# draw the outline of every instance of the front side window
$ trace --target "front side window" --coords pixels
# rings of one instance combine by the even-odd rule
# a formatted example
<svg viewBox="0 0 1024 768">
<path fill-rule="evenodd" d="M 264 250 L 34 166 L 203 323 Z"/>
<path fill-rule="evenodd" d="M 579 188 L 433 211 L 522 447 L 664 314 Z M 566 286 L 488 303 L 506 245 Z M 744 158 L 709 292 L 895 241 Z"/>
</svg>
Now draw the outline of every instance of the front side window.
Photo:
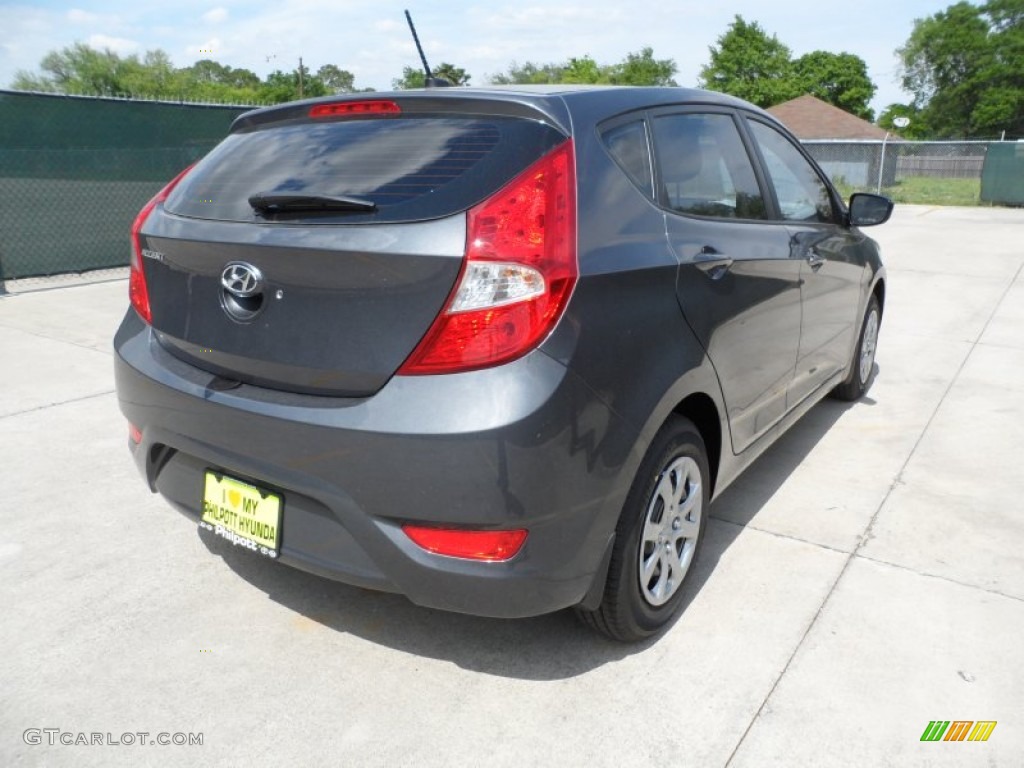
<svg viewBox="0 0 1024 768">
<path fill-rule="evenodd" d="M 687 113 L 659 117 L 654 120 L 654 135 L 661 188 L 659 192 L 663 205 L 679 213 L 733 219 L 765 219 L 767 215 L 763 197 L 747 153 L 732 117 L 725 114 L 705 114 Z"/>
<path fill-rule="evenodd" d="M 775 190 L 781 214 L 784 219 L 792 221 L 831 223 L 836 220 L 828 188 L 801 152 L 780 132 L 764 123 L 750 121 L 749 125 L 763 157 L 766 171 Z"/>
</svg>

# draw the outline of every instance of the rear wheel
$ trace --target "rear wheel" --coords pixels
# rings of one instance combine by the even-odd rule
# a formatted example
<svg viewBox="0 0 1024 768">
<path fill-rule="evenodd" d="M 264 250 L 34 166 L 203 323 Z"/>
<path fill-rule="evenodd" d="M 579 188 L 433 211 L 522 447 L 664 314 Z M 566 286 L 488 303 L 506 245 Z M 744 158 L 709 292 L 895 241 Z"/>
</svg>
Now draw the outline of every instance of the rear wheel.
<svg viewBox="0 0 1024 768">
<path fill-rule="evenodd" d="M 872 295 L 868 303 L 854 355 L 851 361 L 850 372 L 846 380 L 836 387 L 831 393 L 833 397 L 846 401 L 854 401 L 860 398 L 870 389 L 875 377 L 875 356 L 880 324 L 881 310 L 876 297 Z"/>
<path fill-rule="evenodd" d="M 704 441 L 690 420 L 675 416 L 666 423 L 655 438 L 635 478 L 619 521 L 603 599 L 597 610 L 577 612 L 588 625 L 614 639 L 627 642 L 642 639 L 662 629 L 679 611 L 683 598 L 683 586 L 692 572 L 703 537 L 710 498 L 708 463 Z"/>
</svg>

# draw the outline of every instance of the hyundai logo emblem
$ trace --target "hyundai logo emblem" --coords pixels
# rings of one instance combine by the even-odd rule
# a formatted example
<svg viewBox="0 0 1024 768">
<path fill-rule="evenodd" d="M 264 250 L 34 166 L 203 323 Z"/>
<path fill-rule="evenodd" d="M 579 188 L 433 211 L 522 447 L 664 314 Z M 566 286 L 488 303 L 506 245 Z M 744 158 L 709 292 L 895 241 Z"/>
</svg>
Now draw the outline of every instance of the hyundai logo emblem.
<svg viewBox="0 0 1024 768">
<path fill-rule="evenodd" d="M 248 298 L 261 293 L 263 286 L 263 276 L 257 268 L 244 262 L 232 262 L 225 267 L 221 275 L 221 284 L 226 291 L 237 298 Z"/>
</svg>

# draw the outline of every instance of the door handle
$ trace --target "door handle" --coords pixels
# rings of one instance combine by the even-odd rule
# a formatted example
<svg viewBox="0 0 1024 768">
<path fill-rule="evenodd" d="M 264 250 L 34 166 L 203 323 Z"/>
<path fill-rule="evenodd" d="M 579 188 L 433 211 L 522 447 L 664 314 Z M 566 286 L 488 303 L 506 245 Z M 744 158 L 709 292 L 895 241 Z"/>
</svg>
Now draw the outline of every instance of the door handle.
<svg viewBox="0 0 1024 768">
<path fill-rule="evenodd" d="M 723 277 L 733 264 L 734 260 L 730 257 L 724 255 L 712 249 L 706 248 L 695 258 L 695 266 L 711 279 L 717 280 Z"/>
</svg>

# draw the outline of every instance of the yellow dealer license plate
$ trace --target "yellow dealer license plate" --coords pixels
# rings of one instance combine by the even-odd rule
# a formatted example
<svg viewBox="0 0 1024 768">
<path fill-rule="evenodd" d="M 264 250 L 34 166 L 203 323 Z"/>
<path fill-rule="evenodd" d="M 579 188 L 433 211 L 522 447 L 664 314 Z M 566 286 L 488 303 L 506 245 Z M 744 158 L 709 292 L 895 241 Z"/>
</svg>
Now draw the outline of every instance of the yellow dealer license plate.
<svg viewBox="0 0 1024 768">
<path fill-rule="evenodd" d="M 200 526 L 238 545 L 272 558 L 277 557 L 279 547 L 282 500 L 280 496 L 227 476 L 207 471 L 205 477 L 203 508 Z"/>
</svg>

